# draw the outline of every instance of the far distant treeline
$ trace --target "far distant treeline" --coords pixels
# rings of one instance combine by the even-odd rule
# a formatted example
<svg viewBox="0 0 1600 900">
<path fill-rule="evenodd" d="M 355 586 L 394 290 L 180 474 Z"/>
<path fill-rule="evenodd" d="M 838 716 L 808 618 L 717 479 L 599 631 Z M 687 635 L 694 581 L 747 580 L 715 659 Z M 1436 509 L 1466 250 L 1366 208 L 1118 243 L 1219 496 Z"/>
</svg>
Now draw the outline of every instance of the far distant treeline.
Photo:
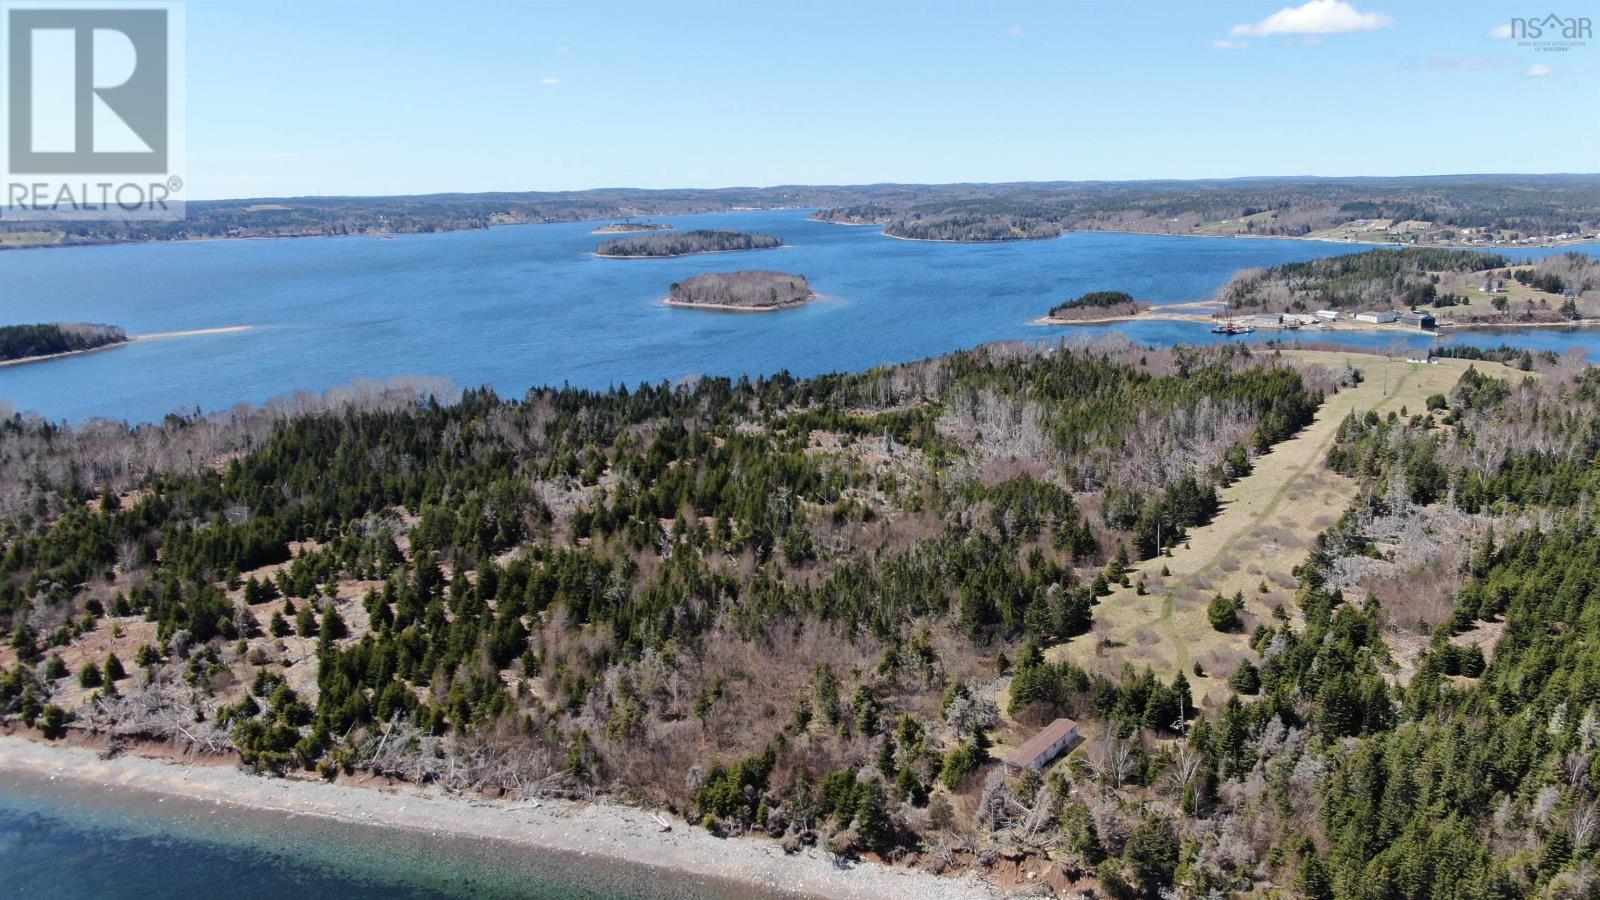
<svg viewBox="0 0 1600 900">
<path fill-rule="evenodd" d="M 1318 179 L 1314 178 L 1120 182 L 1042 182 L 999 184 L 800 186 L 753 188 L 645 190 L 633 189 L 366 197 L 306 197 L 189 202 L 184 220 L 167 222 L 0 223 L 0 248 L 72 244 L 219 238 L 412 233 L 484 228 L 499 224 L 611 220 L 744 209 L 817 208 L 816 219 L 853 224 L 882 224 L 890 235 L 952 240 L 1006 240 L 1053 236 L 1065 230 L 1121 230 L 1179 234 L 1246 234 L 1296 237 L 1354 222 L 1426 222 L 1419 232 L 1427 242 L 1515 241 L 1525 238 L 1573 238 L 1600 230 L 1600 175 L 1484 175 L 1407 178 Z"/>
<path fill-rule="evenodd" d="M 1121 291 L 1093 291 L 1055 305 L 1049 312 L 1049 318 L 1065 320 L 1134 315 L 1150 308 L 1151 304 L 1135 300 L 1131 295 Z"/>
<path fill-rule="evenodd" d="M 1049 238 L 1067 231 L 1124 231 L 1179 234 L 1301 237 L 1356 224 L 1394 240 L 1430 243 L 1513 243 L 1526 239 L 1576 239 L 1600 229 L 1600 178 L 1589 176 L 1504 176 L 1356 179 L 1241 179 L 1213 181 L 1073 182 L 923 186 L 875 186 L 882 195 L 818 211 L 813 219 L 844 224 L 882 224 L 886 235 L 923 240 L 988 241 Z M 1412 223 L 1390 235 L 1388 223 Z"/>
<path fill-rule="evenodd" d="M 107 345 L 126 342 L 128 338 L 124 330 L 116 326 L 81 323 L 47 323 L 0 326 L 0 362 L 87 350 Z"/>
<path fill-rule="evenodd" d="M 805 276 L 769 270 L 747 270 L 728 273 L 708 273 L 696 275 L 671 285 L 669 299 L 670 303 L 716 306 L 745 310 L 773 310 L 801 304 L 811 300 L 814 294 Z"/>
<path fill-rule="evenodd" d="M 641 237 L 612 240 L 600 244 L 596 251 L 598 255 L 608 257 L 671 257 L 701 253 L 768 249 L 782 246 L 782 240 L 768 235 L 727 230 L 693 230 L 684 233 L 656 234 Z"/>
</svg>

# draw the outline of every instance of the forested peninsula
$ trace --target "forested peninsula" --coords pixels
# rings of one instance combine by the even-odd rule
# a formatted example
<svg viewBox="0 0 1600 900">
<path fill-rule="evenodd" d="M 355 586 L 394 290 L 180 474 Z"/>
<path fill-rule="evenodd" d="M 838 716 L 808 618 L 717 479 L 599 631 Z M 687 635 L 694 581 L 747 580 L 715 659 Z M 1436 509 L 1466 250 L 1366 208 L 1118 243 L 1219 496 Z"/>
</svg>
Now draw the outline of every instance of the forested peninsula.
<svg viewBox="0 0 1600 900">
<path fill-rule="evenodd" d="M 620 239 L 604 242 L 597 247 L 596 255 L 606 258 L 655 258 L 674 257 L 705 253 L 757 250 L 780 247 L 784 244 L 779 238 L 759 233 L 728 230 L 710 230 L 699 229 L 678 233 L 649 235 L 644 237 Z"/>
<path fill-rule="evenodd" d="M 1555 254 L 1539 260 L 1515 261 L 1506 254 L 1430 248 L 1378 249 L 1239 272 L 1216 295 L 1233 312 L 1307 313 L 1322 309 L 1346 313 L 1414 309 L 1431 311 L 1446 324 L 1561 324 L 1600 318 L 1600 261 L 1580 253 Z"/>
<path fill-rule="evenodd" d="M 771 311 L 793 307 L 809 302 L 815 296 L 805 276 L 769 270 L 745 270 L 729 273 L 708 273 L 696 275 L 671 285 L 667 303 L 677 306 L 713 308 L 743 311 Z"/>
<path fill-rule="evenodd" d="M 0 362 L 14 362 L 85 351 L 127 342 L 129 338 L 123 329 L 115 326 L 84 323 L 45 323 L 0 326 Z"/>
<path fill-rule="evenodd" d="M 227 760 L 264 775 L 298 772 L 356 785 L 394 778 L 476 798 L 625 798 L 712 832 L 945 872 L 979 871 L 1000 886 L 1137 897 L 1291 892 L 1309 898 L 1585 896 L 1594 886 L 1600 765 L 1600 541 L 1592 524 L 1600 372 L 1548 354 L 1479 352 L 1384 376 L 1393 361 L 1357 353 L 1104 342 L 999 345 L 860 373 L 689 381 L 600 391 L 540 387 L 512 400 L 483 389 L 452 395 L 401 386 L 130 428 L 103 422 L 76 429 L 14 415 L 0 424 L 0 717 L 14 733 Z M 1002 762 L 1057 718 L 1072 719 L 1066 752 L 1037 769 Z"/>
</svg>

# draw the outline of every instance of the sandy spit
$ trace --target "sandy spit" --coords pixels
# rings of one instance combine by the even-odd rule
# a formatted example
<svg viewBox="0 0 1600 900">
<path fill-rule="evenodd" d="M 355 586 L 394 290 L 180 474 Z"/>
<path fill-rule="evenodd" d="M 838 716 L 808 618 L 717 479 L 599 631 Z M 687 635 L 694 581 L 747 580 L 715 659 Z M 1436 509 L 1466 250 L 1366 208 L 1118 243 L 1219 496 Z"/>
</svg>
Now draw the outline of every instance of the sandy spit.
<svg viewBox="0 0 1600 900">
<path fill-rule="evenodd" d="M 363 825 L 403 828 L 468 838 L 500 840 L 531 848 L 590 855 L 628 864 L 661 868 L 823 898 L 993 898 L 1001 895 L 975 875 L 949 879 L 921 871 L 864 863 L 840 867 L 815 847 L 787 856 L 775 842 L 758 838 L 721 839 L 676 819 L 665 833 L 653 813 L 603 802 L 579 803 L 546 800 L 535 803 L 509 802 L 450 795 L 436 789 L 406 785 L 363 787 L 294 778 L 262 778 L 232 767 L 178 764 L 130 754 L 103 760 L 92 748 L 44 744 L 16 736 L 0 736 L 0 770 L 73 780 L 101 786 L 218 802 L 272 812 L 322 817 Z"/>
</svg>

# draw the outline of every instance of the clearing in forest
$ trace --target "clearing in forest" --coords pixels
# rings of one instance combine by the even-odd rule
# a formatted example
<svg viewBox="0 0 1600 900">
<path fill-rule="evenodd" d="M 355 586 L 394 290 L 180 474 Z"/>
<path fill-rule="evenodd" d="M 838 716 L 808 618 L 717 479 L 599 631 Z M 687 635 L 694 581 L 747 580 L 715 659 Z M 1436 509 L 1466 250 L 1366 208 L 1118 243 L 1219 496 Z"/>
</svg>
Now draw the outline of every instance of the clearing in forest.
<svg viewBox="0 0 1600 900">
<path fill-rule="evenodd" d="M 1328 469 L 1325 460 L 1342 421 L 1350 411 L 1421 413 L 1430 394 L 1448 394 L 1468 366 L 1503 377 L 1521 377 L 1525 374 L 1496 363 L 1449 359 L 1428 366 L 1375 355 L 1322 351 L 1284 351 L 1285 357 L 1342 369 L 1346 361 L 1361 372 L 1363 381 L 1328 398 L 1307 428 L 1256 459 L 1252 473 L 1220 491 L 1221 510 L 1210 524 L 1190 530 L 1187 542 L 1170 549 L 1170 556 L 1137 562 L 1129 573 L 1130 585 L 1145 583 L 1147 594 L 1118 586 L 1095 607 L 1093 631 L 1047 650 L 1048 659 L 1068 658 L 1090 670 L 1114 673 L 1126 662 L 1170 676 L 1181 670 L 1188 674 L 1197 703 L 1218 705 L 1227 695 L 1226 679 L 1248 652 L 1248 637 L 1256 624 L 1270 619 L 1276 606 L 1295 616 L 1293 568 L 1304 560 L 1316 536 L 1340 517 L 1357 496 L 1359 482 Z M 1214 631 L 1207 618 L 1207 605 L 1218 592 L 1230 596 L 1242 590 L 1245 598 L 1242 628 L 1232 634 Z M 1198 660 L 1206 677 L 1196 677 L 1192 667 Z"/>
</svg>

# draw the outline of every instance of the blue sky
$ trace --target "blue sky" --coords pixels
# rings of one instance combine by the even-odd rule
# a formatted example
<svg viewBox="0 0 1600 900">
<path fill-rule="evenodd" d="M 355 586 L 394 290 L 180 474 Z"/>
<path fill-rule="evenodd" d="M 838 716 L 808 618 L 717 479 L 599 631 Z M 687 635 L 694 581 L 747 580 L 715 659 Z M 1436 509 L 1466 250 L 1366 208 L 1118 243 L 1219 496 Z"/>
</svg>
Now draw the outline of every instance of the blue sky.
<svg viewBox="0 0 1600 900">
<path fill-rule="evenodd" d="M 1190 2 L 774 2 L 767 0 L 608 2 L 259 2 L 192 0 L 188 4 L 188 182 L 194 198 L 463 191 L 841 183 L 1183 178 L 1302 174 L 1373 175 L 1600 170 L 1600 40 L 1565 52 L 1542 52 L 1492 35 L 1516 14 L 1595 15 L 1593 5 L 1565 0 L 1430 3 L 1365 0 Z"/>
</svg>

